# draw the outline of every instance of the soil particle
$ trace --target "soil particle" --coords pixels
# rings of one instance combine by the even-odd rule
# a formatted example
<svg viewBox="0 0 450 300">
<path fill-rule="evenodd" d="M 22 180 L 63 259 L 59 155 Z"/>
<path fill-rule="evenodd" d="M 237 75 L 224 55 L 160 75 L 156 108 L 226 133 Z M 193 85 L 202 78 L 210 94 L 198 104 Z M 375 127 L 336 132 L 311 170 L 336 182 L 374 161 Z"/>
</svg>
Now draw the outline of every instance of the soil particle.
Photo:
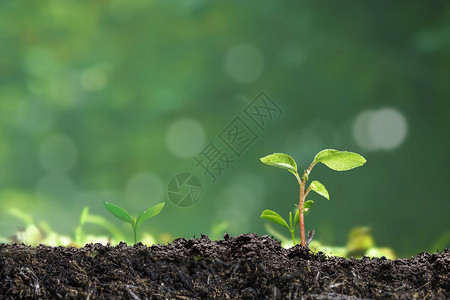
<svg viewBox="0 0 450 300">
<path fill-rule="evenodd" d="M 323 253 L 313 254 L 306 248 L 298 246 L 288 249 L 282 248 L 279 242 L 268 236 L 260 237 L 254 234 L 246 234 L 233 237 L 226 234 L 224 240 L 212 241 L 204 234 L 200 238 L 187 240 L 182 238 L 166 245 L 145 246 L 140 243 L 129 247 L 124 242 L 114 247 L 97 244 L 89 244 L 82 248 L 49 247 L 45 246 L 31 247 L 20 244 L 0 244 L 0 299 L 213 299 L 402 299 L 450 299 L 450 250 L 446 249 L 441 253 L 422 253 L 410 259 L 389 260 L 385 258 L 346 259 L 338 257 L 327 257 Z"/>
</svg>

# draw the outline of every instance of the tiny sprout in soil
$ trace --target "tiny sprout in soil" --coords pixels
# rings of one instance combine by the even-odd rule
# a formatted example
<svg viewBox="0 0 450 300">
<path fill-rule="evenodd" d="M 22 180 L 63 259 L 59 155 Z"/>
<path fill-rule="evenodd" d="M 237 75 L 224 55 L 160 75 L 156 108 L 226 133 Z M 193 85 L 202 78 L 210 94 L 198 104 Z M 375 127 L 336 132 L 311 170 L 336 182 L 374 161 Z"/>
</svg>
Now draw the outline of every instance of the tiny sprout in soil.
<svg viewBox="0 0 450 300">
<path fill-rule="evenodd" d="M 289 212 L 289 226 L 287 223 L 279 214 L 274 211 L 270 210 L 264 210 L 261 216 L 260 217 L 266 220 L 280 225 L 286 227 L 290 231 L 292 238 L 293 243 L 294 247 L 296 245 L 295 234 L 295 226 L 297 226 L 299 222 L 299 212 L 300 211 L 296 210 L 294 220 L 294 225 L 292 222 L 292 212 Z M 313 204 L 314 202 L 311 200 L 309 200 L 304 203 L 304 207 L 303 212 L 305 216 Z"/>
<path fill-rule="evenodd" d="M 280 215 L 275 212 L 270 210 L 266 210 L 262 213 L 261 218 L 279 224 L 288 228 L 291 233 L 294 245 L 296 245 L 294 231 L 295 226 L 300 223 L 301 245 L 305 246 L 304 214 L 309 211 L 313 204 L 312 200 L 304 201 L 311 190 L 328 199 L 329 200 L 329 194 L 324 185 L 316 180 L 311 182 L 308 188 L 305 190 L 306 183 L 309 179 L 309 175 L 313 167 L 318 163 L 322 163 L 331 169 L 338 171 L 346 171 L 364 165 L 367 159 L 356 153 L 331 149 L 327 149 L 319 152 L 315 157 L 313 161 L 308 168 L 304 172 L 301 179 L 297 171 L 297 165 L 294 159 L 289 155 L 282 153 L 275 153 L 264 157 L 259 160 L 265 164 L 285 169 L 294 174 L 300 186 L 300 194 L 298 207 L 294 219 L 294 223 L 292 223 L 292 215 L 291 211 L 289 217 L 290 227 L 287 223 Z"/>
<path fill-rule="evenodd" d="M 105 208 L 111 213 L 118 218 L 126 222 L 131 224 L 133 229 L 134 235 L 134 243 L 137 243 L 137 230 L 140 224 L 146 220 L 150 218 L 159 214 L 163 208 L 165 204 L 165 202 L 158 203 L 140 214 L 137 218 L 133 218 L 126 210 L 118 206 L 108 202 L 104 202 Z"/>
</svg>

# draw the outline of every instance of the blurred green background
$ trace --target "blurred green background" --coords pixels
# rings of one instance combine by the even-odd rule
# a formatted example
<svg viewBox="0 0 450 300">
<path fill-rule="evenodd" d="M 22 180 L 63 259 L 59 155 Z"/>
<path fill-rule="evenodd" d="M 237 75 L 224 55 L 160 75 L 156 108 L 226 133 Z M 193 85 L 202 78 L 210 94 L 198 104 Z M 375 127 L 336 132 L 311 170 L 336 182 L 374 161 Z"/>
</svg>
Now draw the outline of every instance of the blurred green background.
<svg viewBox="0 0 450 300">
<path fill-rule="evenodd" d="M 274 152 L 285 152 L 293 156 L 301 169 L 306 168 L 318 151 L 328 147 L 361 153 L 368 161 L 364 167 L 341 173 L 330 170 L 323 165 L 315 167 L 310 177 L 325 184 L 331 196 L 331 202 L 312 194 L 315 205 L 306 219 L 306 229 L 316 229 L 316 239 L 331 245 L 344 245 L 351 229 L 357 226 L 370 226 L 377 245 L 392 247 L 400 257 L 448 247 L 450 205 L 448 199 L 450 133 L 450 3 L 445 1 L 277 1 L 120 1 L 2 0 L 0 8 L 0 237 L 12 236 L 24 223 L 9 212 L 13 208 L 30 214 L 36 222 L 45 221 L 57 232 L 70 235 L 78 224 L 82 208 L 88 205 L 91 213 L 103 216 L 131 237 L 131 228 L 112 217 L 103 207 L 102 201 L 110 201 L 137 213 L 158 202 L 167 201 L 163 212 L 142 226 L 142 231 L 169 238 L 198 236 L 202 233 L 210 234 L 255 232 L 265 235 L 264 222 L 259 217 L 263 209 L 272 209 L 286 217 L 298 199 L 298 184 L 290 172 L 264 166 L 258 158 Z M 192 159 L 232 121 L 262 89 L 285 111 L 282 116 L 270 121 L 265 132 L 213 184 Z M 193 207 L 179 208 L 167 200 L 167 183 L 178 172 L 192 172 L 202 181 L 202 198 Z M 104 228 L 89 226 L 85 231 L 95 234 L 106 234 Z"/>
</svg>

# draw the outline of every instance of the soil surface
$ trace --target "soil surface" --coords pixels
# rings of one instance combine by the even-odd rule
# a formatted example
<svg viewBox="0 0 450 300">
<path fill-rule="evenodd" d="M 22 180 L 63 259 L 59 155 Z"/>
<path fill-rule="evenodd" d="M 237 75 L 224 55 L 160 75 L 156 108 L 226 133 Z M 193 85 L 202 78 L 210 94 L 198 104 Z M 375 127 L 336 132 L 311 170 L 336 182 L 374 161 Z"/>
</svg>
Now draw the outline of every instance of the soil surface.
<svg viewBox="0 0 450 300">
<path fill-rule="evenodd" d="M 410 259 L 389 260 L 385 258 L 349 260 L 338 257 L 328 257 L 321 253 L 314 255 L 308 249 L 298 246 L 288 249 L 282 248 L 279 242 L 268 236 L 260 237 L 254 234 L 247 234 L 234 237 L 225 235 L 224 240 L 212 241 L 206 236 L 196 239 L 178 239 L 167 245 L 145 246 L 139 243 L 130 247 L 123 243 L 114 247 L 97 244 L 89 244 L 82 248 L 49 247 L 45 246 L 31 247 L 23 245 L 0 245 L 0 299 L 147 299 L 450 299 L 450 249 L 440 253 L 422 253 Z"/>
</svg>

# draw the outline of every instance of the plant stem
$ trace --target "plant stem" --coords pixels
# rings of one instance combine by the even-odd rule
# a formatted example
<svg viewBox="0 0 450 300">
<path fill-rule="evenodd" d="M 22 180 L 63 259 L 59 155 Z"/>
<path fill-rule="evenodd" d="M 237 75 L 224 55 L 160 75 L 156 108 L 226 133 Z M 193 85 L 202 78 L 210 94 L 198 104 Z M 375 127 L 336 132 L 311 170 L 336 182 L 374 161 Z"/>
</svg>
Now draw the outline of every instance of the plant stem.
<svg viewBox="0 0 450 300">
<path fill-rule="evenodd" d="M 304 215 L 303 211 L 304 205 L 304 183 L 305 182 L 301 181 L 300 186 L 300 190 L 299 205 L 298 210 L 299 208 L 299 219 L 301 238 L 301 245 L 304 246 L 305 246 L 305 236 L 304 219 Z"/>
<path fill-rule="evenodd" d="M 136 224 L 133 224 L 134 239 L 134 244 L 138 243 L 137 242 L 137 231 Z"/>
<path fill-rule="evenodd" d="M 309 175 L 312 169 L 315 165 L 314 163 L 311 163 L 307 170 L 306 171 L 307 174 Z"/>
<path fill-rule="evenodd" d="M 301 245 L 305 247 L 305 235 L 304 218 L 304 214 L 303 214 L 305 199 L 306 197 L 309 193 L 311 189 L 310 187 L 305 191 L 306 181 L 308 181 L 309 175 L 312 169 L 315 165 L 315 163 L 311 163 L 307 170 L 305 170 L 303 176 L 302 175 L 303 180 L 302 181 L 298 175 L 298 173 L 296 176 L 300 186 L 299 207 L 298 205 L 299 213 L 299 219 L 301 238 Z"/>
<path fill-rule="evenodd" d="M 309 193 L 311 189 L 309 186 L 308 189 L 307 188 L 304 194 L 304 199 L 306 199 L 306 198 Z"/>
<path fill-rule="evenodd" d="M 290 230 L 293 242 L 293 246 L 297 245 L 296 244 L 295 236 L 294 231 L 295 231 L 294 228 L 291 230 Z"/>
<path fill-rule="evenodd" d="M 304 206 L 304 200 L 305 196 L 304 194 L 305 182 L 301 180 L 298 174 L 295 174 L 296 177 L 300 186 L 299 207 L 298 205 L 299 215 L 299 220 L 301 239 L 301 246 L 305 246 L 305 237 L 304 218 L 303 210 Z"/>
</svg>

